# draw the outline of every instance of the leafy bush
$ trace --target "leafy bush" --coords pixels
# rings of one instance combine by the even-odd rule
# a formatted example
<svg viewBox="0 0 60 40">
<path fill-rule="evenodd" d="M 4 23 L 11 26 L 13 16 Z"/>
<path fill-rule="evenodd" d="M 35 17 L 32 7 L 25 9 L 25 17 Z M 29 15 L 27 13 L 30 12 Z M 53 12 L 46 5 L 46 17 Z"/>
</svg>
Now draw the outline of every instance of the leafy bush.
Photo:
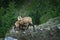
<svg viewBox="0 0 60 40">
<path fill-rule="evenodd" d="M 1 21 L 0 24 L 0 37 L 4 37 L 7 31 L 11 28 L 14 23 L 16 18 L 15 15 L 15 6 L 13 2 L 11 4 L 11 1 L 8 8 L 7 7 L 5 11 L 4 8 L 1 8 L 0 11 L 0 16 L 1 14 L 0 21 Z M 5 12 L 6 10 L 6 14 Z"/>
<path fill-rule="evenodd" d="M 44 15 L 40 18 L 40 22 L 43 23 L 45 23 L 47 21 L 51 18 L 53 18 L 51 14 L 49 13 L 48 13 Z"/>
</svg>

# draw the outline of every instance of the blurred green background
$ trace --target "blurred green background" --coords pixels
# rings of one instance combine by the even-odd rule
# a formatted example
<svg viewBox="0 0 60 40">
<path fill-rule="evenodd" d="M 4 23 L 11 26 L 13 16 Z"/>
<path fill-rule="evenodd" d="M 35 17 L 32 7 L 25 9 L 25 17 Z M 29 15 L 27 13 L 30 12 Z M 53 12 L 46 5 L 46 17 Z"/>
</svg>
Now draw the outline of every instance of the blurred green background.
<svg viewBox="0 0 60 40">
<path fill-rule="evenodd" d="M 17 15 L 18 17 L 19 15 L 23 17 L 28 16 L 32 17 L 33 21 L 33 24 L 38 25 L 46 22 L 48 19 L 60 16 L 60 0 L 0 0 L 0 38 L 5 36 L 6 32 L 10 31 L 8 30 L 11 29 L 17 19 Z"/>
</svg>

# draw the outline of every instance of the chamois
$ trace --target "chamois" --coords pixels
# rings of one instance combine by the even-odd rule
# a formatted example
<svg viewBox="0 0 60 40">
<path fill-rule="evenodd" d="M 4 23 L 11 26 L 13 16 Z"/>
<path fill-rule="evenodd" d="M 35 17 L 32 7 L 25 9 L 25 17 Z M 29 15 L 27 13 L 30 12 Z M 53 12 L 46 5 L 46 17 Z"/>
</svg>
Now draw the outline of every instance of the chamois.
<svg viewBox="0 0 60 40">
<path fill-rule="evenodd" d="M 19 27 L 20 30 L 24 30 L 28 29 L 29 25 L 32 25 L 33 27 L 34 32 L 35 30 L 34 26 L 32 22 L 32 18 L 30 17 L 23 17 L 23 18 L 20 16 L 18 16 L 18 19 L 15 24 L 16 27 L 15 28 Z"/>
</svg>

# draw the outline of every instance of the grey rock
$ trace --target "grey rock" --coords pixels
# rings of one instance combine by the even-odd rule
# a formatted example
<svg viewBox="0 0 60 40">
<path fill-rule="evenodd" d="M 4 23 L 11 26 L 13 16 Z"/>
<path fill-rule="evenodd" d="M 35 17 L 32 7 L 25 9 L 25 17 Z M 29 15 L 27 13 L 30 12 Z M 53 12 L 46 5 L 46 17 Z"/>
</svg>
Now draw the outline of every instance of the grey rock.
<svg viewBox="0 0 60 40">
<path fill-rule="evenodd" d="M 56 18 L 49 19 L 46 23 L 39 25 L 35 25 L 35 32 L 33 31 L 33 27 L 31 27 L 33 26 L 29 27 L 29 29 L 22 32 L 15 33 L 15 31 L 11 32 L 11 31 L 10 29 L 10 33 L 8 33 L 10 37 L 11 36 L 18 39 L 19 40 L 60 40 L 60 17 L 56 17 Z"/>
</svg>

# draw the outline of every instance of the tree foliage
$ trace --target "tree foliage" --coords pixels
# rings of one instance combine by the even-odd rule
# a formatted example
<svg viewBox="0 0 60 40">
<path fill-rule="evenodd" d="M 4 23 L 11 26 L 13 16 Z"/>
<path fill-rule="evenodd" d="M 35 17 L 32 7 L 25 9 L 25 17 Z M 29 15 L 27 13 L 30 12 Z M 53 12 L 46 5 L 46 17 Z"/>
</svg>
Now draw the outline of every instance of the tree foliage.
<svg viewBox="0 0 60 40">
<path fill-rule="evenodd" d="M 0 12 L 1 17 L 0 21 L 1 19 L 0 26 L 0 37 L 3 37 L 7 31 L 11 28 L 14 22 L 15 18 L 15 7 L 14 3 L 11 3 L 10 1 L 9 7 L 4 10 L 5 9 L 1 7 Z M 5 11 L 6 11 L 6 12 L 5 13 Z M 4 15 L 3 16 L 3 14 L 4 14 Z"/>
</svg>

